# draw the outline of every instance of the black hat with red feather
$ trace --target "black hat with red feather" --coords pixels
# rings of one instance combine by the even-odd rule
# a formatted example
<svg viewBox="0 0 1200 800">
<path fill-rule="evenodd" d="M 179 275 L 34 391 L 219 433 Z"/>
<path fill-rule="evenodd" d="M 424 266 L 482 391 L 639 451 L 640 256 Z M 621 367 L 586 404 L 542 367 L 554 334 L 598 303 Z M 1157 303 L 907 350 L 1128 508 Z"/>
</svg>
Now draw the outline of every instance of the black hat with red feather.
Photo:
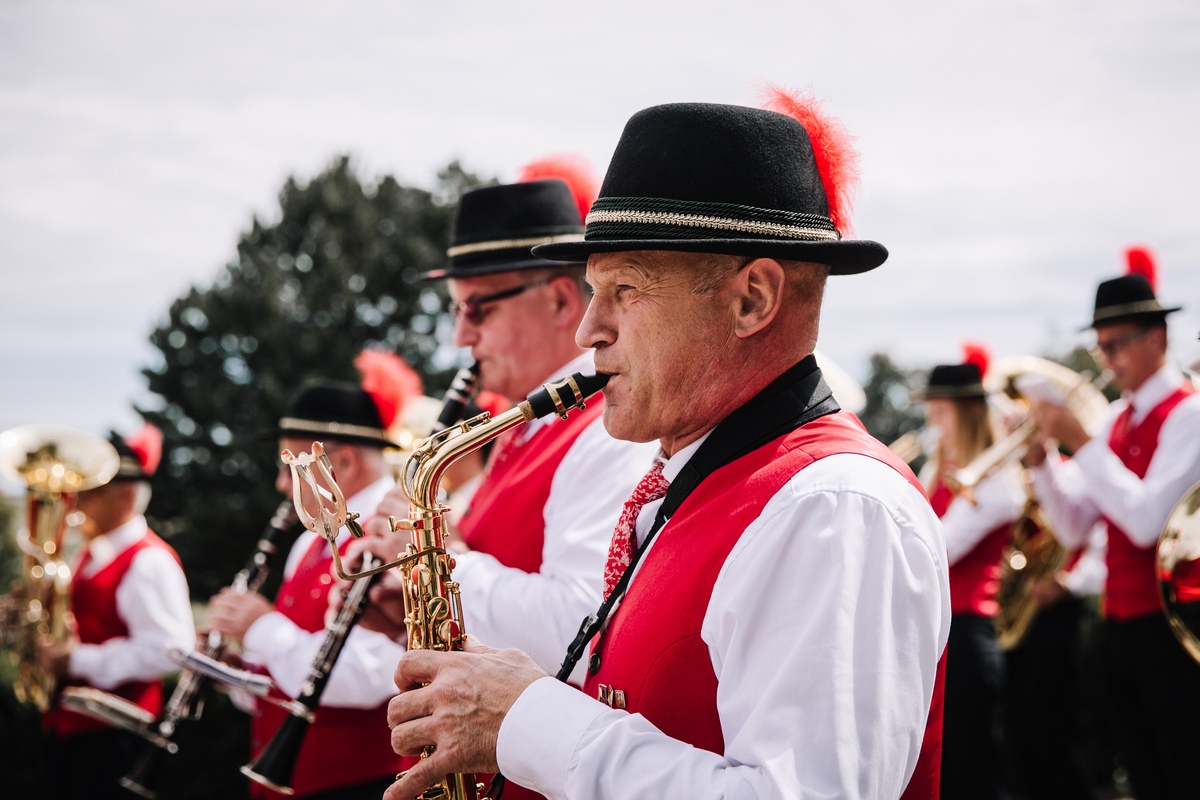
<svg viewBox="0 0 1200 800">
<path fill-rule="evenodd" d="M 583 217 L 596 195 L 597 182 L 586 163 L 577 156 L 559 155 L 532 162 L 524 167 L 518 183 L 479 188 L 463 195 L 456 215 L 451 245 L 447 251 L 449 266 L 424 275 L 427 279 L 472 277 L 503 272 L 552 266 L 547 261 L 533 256 L 530 251 L 535 245 L 583 241 Z"/>
<path fill-rule="evenodd" d="M 115 431 L 110 431 L 109 440 L 117 451 L 120 459 L 118 470 L 112 481 L 149 481 L 156 471 L 161 460 L 163 445 L 163 436 L 161 430 L 147 422 L 140 430 L 133 434 L 123 437 Z"/>
<path fill-rule="evenodd" d="M 629 120 L 618 143 L 598 197 L 587 216 L 583 241 L 546 244 L 534 248 L 535 255 L 553 260 L 580 261 L 593 253 L 645 250 L 697 252 L 808 261 L 830 265 L 832 274 L 850 274 L 874 269 L 887 258 L 887 249 L 875 242 L 846 239 L 850 190 L 855 174 L 855 159 L 848 137 L 838 124 L 823 115 L 814 100 L 773 88 L 768 99 L 769 110 L 735 106 L 693 103 L 661 105 L 640 111 Z"/>
<path fill-rule="evenodd" d="M 386 432 L 412 399 L 422 395 L 421 378 L 399 357 L 392 353 L 368 349 L 361 352 L 354 362 L 363 377 L 361 387 L 346 383 L 324 382 L 307 384 L 296 396 L 274 434 L 280 436 L 332 440 L 383 447 L 395 446 Z"/>
<path fill-rule="evenodd" d="M 1181 307 L 1163 307 L 1156 298 L 1157 274 L 1156 262 L 1150 250 L 1143 246 L 1134 246 L 1126 249 L 1127 274 L 1100 283 L 1097 289 L 1092 323 L 1081 330 L 1087 330 L 1101 325 L 1126 322 L 1162 323 L 1167 314 L 1179 311 Z"/>
<path fill-rule="evenodd" d="M 941 398 L 949 399 L 982 398 L 988 394 L 982 382 L 987 373 L 991 358 L 989 350 L 983 345 L 977 342 L 963 342 L 963 362 L 958 364 L 937 365 L 931 370 L 925 390 L 913 393 L 913 400 L 921 400 Z"/>
</svg>

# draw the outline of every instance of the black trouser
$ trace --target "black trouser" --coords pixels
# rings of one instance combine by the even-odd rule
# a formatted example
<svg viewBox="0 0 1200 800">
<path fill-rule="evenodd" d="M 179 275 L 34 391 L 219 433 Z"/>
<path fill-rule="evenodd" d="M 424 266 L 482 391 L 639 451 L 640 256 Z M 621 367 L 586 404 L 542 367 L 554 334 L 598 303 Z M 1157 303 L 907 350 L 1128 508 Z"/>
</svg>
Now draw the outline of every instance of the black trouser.
<svg viewBox="0 0 1200 800">
<path fill-rule="evenodd" d="M 1014 790 L 1017 796 L 1031 800 L 1091 800 L 1095 796 L 1088 778 L 1086 750 L 1079 714 L 1080 682 L 1079 664 L 1080 626 L 1084 603 L 1080 598 L 1068 597 L 1038 613 L 1019 646 L 1005 653 L 1006 668 L 1004 698 L 1005 741 Z"/>
<path fill-rule="evenodd" d="M 1155 614 L 1132 621 L 1105 623 L 1103 649 L 1106 672 L 1106 688 L 1115 726 L 1114 737 L 1128 772 L 1137 800 L 1177 799 L 1192 800 L 1200 796 L 1200 783 L 1193 764 L 1200 753 L 1200 667 L 1173 636 L 1163 615 Z"/>
<path fill-rule="evenodd" d="M 969 614 L 955 614 L 952 618 L 946 657 L 944 698 L 945 702 L 940 797 L 944 800 L 997 800 L 1005 797 L 1001 752 L 1000 695 L 1003 679 L 1003 661 L 996 643 L 994 624 L 992 618 Z"/>
<path fill-rule="evenodd" d="M 144 740 L 131 732 L 109 729 L 63 738 L 49 737 L 46 784 L 48 798 L 53 800 L 129 800 L 138 796 L 121 787 L 119 782 L 130 770 L 141 751 Z"/>
</svg>

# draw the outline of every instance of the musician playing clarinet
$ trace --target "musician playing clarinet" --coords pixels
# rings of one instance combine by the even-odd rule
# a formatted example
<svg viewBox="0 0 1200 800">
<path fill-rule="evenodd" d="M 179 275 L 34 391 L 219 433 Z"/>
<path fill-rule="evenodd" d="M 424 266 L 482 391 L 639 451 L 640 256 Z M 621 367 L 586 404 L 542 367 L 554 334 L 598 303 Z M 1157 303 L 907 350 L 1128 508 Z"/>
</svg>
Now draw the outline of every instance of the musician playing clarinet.
<svg viewBox="0 0 1200 800">
<path fill-rule="evenodd" d="M 1174 638 L 1161 609 L 1155 574 L 1155 546 L 1172 507 L 1200 477 L 1200 400 L 1194 382 L 1169 359 L 1166 317 L 1180 308 L 1162 306 L 1155 295 L 1156 269 L 1148 249 L 1129 248 L 1127 274 L 1098 284 L 1092 321 L 1098 358 L 1122 393 L 1100 433 L 1092 439 L 1067 407 L 1048 398 L 1034 405 L 1041 443 L 1030 451 L 1036 493 L 1064 546 L 1081 546 L 1095 522 L 1103 522 L 1107 530 L 1107 561 L 1102 648 L 1115 741 L 1138 799 L 1196 797 L 1196 780 L 1189 766 L 1200 745 L 1200 669 Z M 1059 443 L 1074 456 L 1065 461 L 1049 443 Z"/>
<path fill-rule="evenodd" d="M 659 456 L 617 516 L 604 571 L 607 621 L 588 626 L 580 656 L 587 669 L 583 694 L 557 681 L 518 650 L 494 650 L 469 639 L 465 652 L 409 651 L 395 669 L 400 693 L 388 709 L 394 747 L 406 754 L 432 743 L 437 748 L 388 791 L 389 800 L 414 797 L 443 773 L 495 771 L 553 798 L 931 798 L 937 797 L 942 657 L 949 627 L 949 592 L 945 545 L 938 522 L 913 473 L 848 414 L 840 412 L 812 357 L 826 275 L 864 272 L 880 265 L 888 253 L 878 243 L 844 238 L 849 147 L 816 106 L 780 93 L 775 100 L 798 116 L 750 108 L 701 104 L 660 105 L 635 114 L 623 132 L 581 242 L 542 245 L 534 254 L 566 262 L 588 258 L 586 277 L 595 292 L 575 338 L 594 352 L 597 371 L 611 376 L 605 391 L 604 426 L 615 438 L 659 444 Z"/>
<path fill-rule="evenodd" d="M 320 697 L 321 705 L 305 735 L 291 783 L 297 797 L 348 800 L 376 800 L 401 766 L 401 760 L 373 734 L 384 721 L 386 703 L 396 690 L 384 673 L 404 649 L 385 635 L 354 627 Z M 385 433 L 410 397 L 421 396 L 419 378 L 399 359 L 370 351 L 358 361 L 364 373 L 363 387 L 348 384 L 322 383 L 308 385 L 297 395 L 278 429 L 280 448 L 298 452 L 310 451 L 314 440 L 322 442 L 350 508 L 368 517 L 394 483 L 382 450 L 392 444 Z M 246 661 L 262 666 L 290 698 L 298 697 L 325 637 L 334 556 L 325 538 L 306 530 L 291 549 L 274 603 L 257 594 L 225 589 L 211 600 L 209 625 L 242 643 Z M 251 726 L 255 757 L 267 746 L 287 715 L 276 705 L 260 702 Z M 275 487 L 286 496 L 292 496 L 292 471 L 282 466 Z M 281 796 L 257 783 L 250 784 L 253 797 Z M 342 553 L 353 537 L 343 528 L 337 542 Z M 406 394 L 382 387 L 412 386 Z"/>
</svg>

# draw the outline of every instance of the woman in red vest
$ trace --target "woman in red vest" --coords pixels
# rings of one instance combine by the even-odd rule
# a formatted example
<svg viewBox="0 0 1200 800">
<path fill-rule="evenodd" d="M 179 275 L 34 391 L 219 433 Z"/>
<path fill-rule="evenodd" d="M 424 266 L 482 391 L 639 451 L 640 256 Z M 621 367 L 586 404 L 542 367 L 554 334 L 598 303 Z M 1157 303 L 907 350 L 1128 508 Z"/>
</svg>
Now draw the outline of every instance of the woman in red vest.
<svg viewBox="0 0 1200 800">
<path fill-rule="evenodd" d="M 970 496 L 956 493 L 946 477 L 969 464 L 995 441 L 983 379 L 989 357 L 981 347 L 967 345 L 967 363 L 937 366 L 931 372 L 926 390 L 917 396 L 924 400 L 927 425 L 941 431 L 937 451 L 921 474 L 935 511 L 941 519 L 947 547 L 950 576 L 952 622 L 946 660 L 945 714 L 940 797 L 986 800 L 1005 796 L 1001 759 L 1000 695 L 1003 681 L 1003 661 L 996 642 L 994 625 L 1001 553 L 1009 539 L 1011 526 L 1024 507 L 1025 493 L 1017 464 L 989 475 L 975 486 Z"/>
<path fill-rule="evenodd" d="M 1068 462 L 1059 457 L 1055 448 L 1031 448 L 1035 491 L 1064 546 L 1078 546 L 1098 521 L 1107 527 L 1107 577 L 1104 604 L 1103 652 L 1117 747 L 1138 799 L 1196 797 L 1196 779 L 1189 765 L 1200 744 L 1200 668 L 1176 641 L 1161 610 L 1156 580 L 1155 546 L 1172 507 L 1200 477 L 1200 397 L 1192 380 L 1167 358 L 1167 315 L 1180 309 L 1162 307 L 1155 295 L 1156 269 L 1145 248 L 1127 250 L 1128 274 L 1098 284 L 1092 323 L 1100 362 L 1112 372 L 1112 382 L 1123 394 L 1112 406 L 1108 424 L 1093 438 L 1066 406 L 1043 401 L 1034 407 L 1042 442 L 1056 442 L 1074 455 Z"/>
</svg>

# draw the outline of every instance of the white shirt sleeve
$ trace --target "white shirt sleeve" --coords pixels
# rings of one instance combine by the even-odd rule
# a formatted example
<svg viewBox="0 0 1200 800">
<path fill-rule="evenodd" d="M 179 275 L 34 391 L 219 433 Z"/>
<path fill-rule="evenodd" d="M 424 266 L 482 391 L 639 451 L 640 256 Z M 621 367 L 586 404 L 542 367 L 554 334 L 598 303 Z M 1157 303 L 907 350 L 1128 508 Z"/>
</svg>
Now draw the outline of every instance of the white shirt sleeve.
<svg viewBox="0 0 1200 800">
<path fill-rule="evenodd" d="M 804 470 L 771 499 L 731 552 L 715 585 L 701 630 L 719 682 L 717 704 L 726 746 L 723 755 L 704 751 L 665 736 L 640 715 L 614 710 L 550 679 L 536 682 L 521 695 L 502 724 L 496 755 L 505 775 L 552 798 L 689 797 L 694 798 L 898 797 L 915 768 L 932 697 L 938 661 L 944 650 L 950 622 L 948 574 L 939 524 L 924 498 L 892 469 L 859 455 L 828 457 Z"/>
<path fill-rule="evenodd" d="M 321 705 L 358 708 L 375 708 L 399 693 L 392 679 L 395 667 L 405 648 L 383 634 L 356 627 L 349 633 L 321 696 Z M 327 632 L 307 632 L 279 612 L 271 612 L 255 621 L 247 631 L 243 643 L 250 657 L 264 666 L 282 691 L 294 699 L 299 695 Z"/>
<path fill-rule="evenodd" d="M 1077 464 L 1070 460 L 1065 460 L 1056 452 L 1050 452 L 1043 463 L 1032 469 L 1034 493 L 1051 526 L 1054 536 L 1066 549 L 1076 549 L 1085 546 L 1093 526 L 1100 520 L 1100 511 L 1089 496 L 1084 477 Z"/>
<path fill-rule="evenodd" d="M 1078 451 L 1073 459 L 1082 475 L 1088 496 L 1100 512 L 1118 526 L 1136 546 L 1151 547 L 1156 543 L 1172 509 L 1192 485 L 1200 480 L 1200 394 L 1194 394 L 1182 402 L 1168 415 L 1161 428 L 1156 449 L 1144 478 L 1139 478 L 1125 466 L 1107 444 L 1107 437 L 1093 439 Z"/>
<path fill-rule="evenodd" d="M 990 532 L 1006 522 L 1013 522 L 1020 516 L 1024 508 L 1026 497 L 1020 466 L 1012 464 L 980 481 L 974 489 L 973 500 L 961 494 L 954 499 L 941 519 L 948 555 L 948 564 L 953 565 L 973 550 Z"/>
<path fill-rule="evenodd" d="M 70 656 L 69 674 L 97 688 L 109 690 L 129 681 L 150 681 L 179 668 L 163 654 L 171 647 L 190 649 L 194 646 L 195 632 L 186 579 L 182 570 L 171 554 L 160 547 L 147 547 L 136 554 L 116 591 L 117 612 L 126 625 L 129 634 L 97 644 L 78 644 Z"/>
<path fill-rule="evenodd" d="M 624 503 L 651 466 L 658 451 L 658 443 L 636 444 L 612 439 L 598 418 L 579 435 L 555 473 L 543 515 L 545 533 L 540 572 L 530 573 L 504 566 L 491 556 L 476 551 L 458 556 L 454 576 L 460 583 L 467 631 L 484 643 L 499 647 L 516 647 L 528 653 L 545 671 L 556 672 L 583 618 L 600 606 L 604 566 L 614 527 Z M 514 531 L 521 521 L 514 520 Z"/>
</svg>

